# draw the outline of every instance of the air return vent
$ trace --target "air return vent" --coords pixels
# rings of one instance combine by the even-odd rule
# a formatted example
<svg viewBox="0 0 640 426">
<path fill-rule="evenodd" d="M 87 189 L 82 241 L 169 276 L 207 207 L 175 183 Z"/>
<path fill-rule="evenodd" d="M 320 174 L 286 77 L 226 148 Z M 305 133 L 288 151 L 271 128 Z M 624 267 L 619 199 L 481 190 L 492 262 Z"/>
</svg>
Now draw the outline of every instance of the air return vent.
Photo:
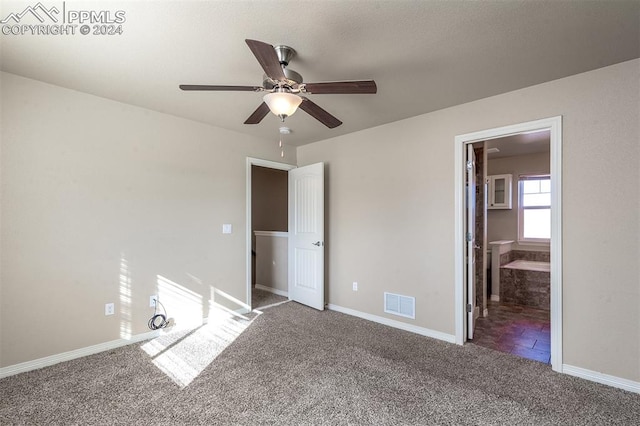
<svg viewBox="0 0 640 426">
<path fill-rule="evenodd" d="M 384 292 L 384 312 L 413 319 L 415 319 L 415 298 L 413 297 L 406 296 Z"/>
</svg>

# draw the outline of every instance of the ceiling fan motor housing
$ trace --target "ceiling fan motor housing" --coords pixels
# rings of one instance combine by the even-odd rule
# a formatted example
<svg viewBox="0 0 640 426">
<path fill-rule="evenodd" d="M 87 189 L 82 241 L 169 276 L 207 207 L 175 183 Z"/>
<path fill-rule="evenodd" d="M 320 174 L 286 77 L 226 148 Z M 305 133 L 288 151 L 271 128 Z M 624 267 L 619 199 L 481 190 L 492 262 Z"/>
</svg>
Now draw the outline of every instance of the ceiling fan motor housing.
<svg viewBox="0 0 640 426">
<path fill-rule="evenodd" d="M 301 75 L 295 71 L 287 68 L 290 61 L 292 59 L 296 56 L 296 51 L 291 47 L 284 45 L 273 46 L 287 80 L 279 82 L 289 87 L 294 88 L 303 82 L 303 79 Z M 272 90 L 273 88 L 278 86 L 279 81 L 274 81 L 265 74 L 263 76 L 263 87 L 268 90 Z"/>
<path fill-rule="evenodd" d="M 304 81 L 301 75 L 295 71 L 287 68 L 283 68 L 283 70 L 286 80 L 282 81 L 283 85 L 291 88 L 295 88 Z M 272 90 L 274 88 L 278 86 L 278 81 L 271 80 L 265 73 L 263 76 L 263 87 L 268 90 Z"/>
</svg>

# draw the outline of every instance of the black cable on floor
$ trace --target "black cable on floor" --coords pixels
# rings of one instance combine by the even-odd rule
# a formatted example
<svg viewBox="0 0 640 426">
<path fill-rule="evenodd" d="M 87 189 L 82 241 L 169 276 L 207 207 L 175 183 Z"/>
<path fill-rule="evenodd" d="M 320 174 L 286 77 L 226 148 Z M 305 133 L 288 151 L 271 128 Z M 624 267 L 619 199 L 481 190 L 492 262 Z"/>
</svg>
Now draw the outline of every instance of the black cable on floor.
<svg viewBox="0 0 640 426">
<path fill-rule="evenodd" d="M 148 323 L 148 327 L 152 330 L 156 330 L 164 328 L 170 323 L 167 319 L 166 310 L 164 306 L 158 299 L 155 299 L 156 302 L 154 308 L 154 314 Z M 165 314 L 157 313 L 158 308 L 158 304 L 160 304 Z"/>
</svg>

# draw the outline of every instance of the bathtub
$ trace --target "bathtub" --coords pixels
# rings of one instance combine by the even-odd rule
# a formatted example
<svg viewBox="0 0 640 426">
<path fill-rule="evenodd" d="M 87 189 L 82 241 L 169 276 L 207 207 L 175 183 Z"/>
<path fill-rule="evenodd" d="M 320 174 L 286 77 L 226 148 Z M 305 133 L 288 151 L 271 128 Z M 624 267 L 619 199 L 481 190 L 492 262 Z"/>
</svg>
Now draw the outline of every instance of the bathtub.
<svg viewBox="0 0 640 426">
<path fill-rule="evenodd" d="M 550 262 L 535 261 L 525 260 L 515 260 L 511 262 L 502 266 L 504 268 L 517 269 L 522 270 L 533 271 L 550 272 Z"/>
<path fill-rule="evenodd" d="M 532 307 L 539 309 L 550 310 L 550 262 L 523 260 L 515 260 L 500 267 L 500 300 L 503 302 Z"/>
</svg>

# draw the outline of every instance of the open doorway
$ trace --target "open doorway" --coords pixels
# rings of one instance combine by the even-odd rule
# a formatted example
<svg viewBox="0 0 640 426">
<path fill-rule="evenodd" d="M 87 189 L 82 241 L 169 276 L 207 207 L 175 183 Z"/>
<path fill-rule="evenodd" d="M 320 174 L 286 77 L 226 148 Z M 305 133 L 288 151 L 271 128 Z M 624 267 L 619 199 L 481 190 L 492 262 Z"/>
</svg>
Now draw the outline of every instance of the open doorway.
<svg viewBox="0 0 640 426">
<path fill-rule="evenodd" d="M 253 308 L 257 307 L 252 302 L 252 293 L 256 290 L 265 290 L 279 297 L 294 301 L 322 311 L 325 307 L 324 264 L 324 163 L 317 163 L 299 167 L 292 165 L 247 157 L 247 193 L 246 243 L 247 251 L 246 274 L 246 301 Z M 288 220 L 287 231 L 264 231 L 262 235 L 256 234 L 252 227 L 254 214 L 272 214 L 272 198 L 266 197 L 267 210 L 251 207 L 254 201 L 253 193 L 261 190 L 253 187 L 254 166 L 287 171 L 287 212 Z M 271 249 L 276 250 L 275 245 L 287 247 L 287 256 L 280 252 L 278 256 L 279 261 L 273 256 L 265 258 L 268 269 L 274 274 L 273 268 L 279 269 L 280 282 L 285 276 L 287 281 L 286 290 L 281 290 L 281 283 L 268 285 L 260 282 L 261 277 L 260 270 L 261 258 L 258 237 L 265 234 L 275 238 L 282 238 L 281 245 L 273 241 Z M 255 287 L 253 283 L 253 235 L 256 236 L 255 250 L 256 264 Z M 288 264 L 283 269 L 283 263 Z"/>
<path fill-rule="evenodd" d="M 247 268 L 247 300 L 252 309 L 261 308 L 288 300 L 288 171 L 296 166 L 249 158 L 247 166 L 247 222 L 248 246 L 250 250 Z"/>
<path fill-rule="evenodd" d="M 487 287 L 481 289 L 487 301 L 480 318 L 474 318 L 472 313 L 480 300 L 471 289 L 476 289 L 476 277 L 471 275 L 469 265 L 475 263 L 474 239 L 482 236 L 469 235 L 469 231 L 475 229 L 475 224 L 468 220 L 469 204 L 476 206 L 475 201 L 469 192 L 465 197 L 469 177 L 467 155 L 476 144 L 485 148 L 485 165 L 489 167 L 490 152 L 495 152 L 489 142 L 517 135 L 531 135 L 542 132 L 548 133 L 549 147 L 549 171 L 545 176 L 544 171 L 525 173 L 508 173 L 488 172 L 487 178 L 479 183 L 486 186 L 487 204 L 499 202 L 503 207 L 495 210 L 510 210 L 504 207 L 505 203 L 515 200 L 505 196 L 509 180 L 498 176 L 511 174 L 512 197 L 519 196 L 518 189 L 526 184 L 521 182 L 530 179 L 530 183 L 526 185 L 528 190 L 535 186 L 548 188 L 549 205 L 546 213 L 550 215 L 549 228 L 550 237 L 548 257 L 550 274 L 548 295 L 549 305 L 548 345 L 550 349 L 550 364 L 555 371 L 562 372 L 562 290 L 561 269 L 562 265 L 561 202 L 561 117 L 546 119 L 456 136 L 456 312 L 456 342 L 461 345 L 473 338 L 477 322 L 493 316 L 499 316 L 498 307 L 492 303 L 497 301 L 494 293 L 508 297 L 494 285 L 496 276 L 486 269 Z M 487 214 L 487 231 L 491 232 L 491 214 Z M 494 258 L 492 247 L 490 264 L 500 259 L 500 253 Z M 519 233 L 513 241 L 519 244 L 522 240 Z M 514 254 L 504 254 L 503 261 Z M 487 241 L 499 242 L 491 236 Z M 497 244 L 486 244 L 488 248 Z M 540 325 L 538 331 L 542 331 L 543 325 Z M 506 252 L 506 243 L 502 250 Z M 495 178 L 498 182 L 490 182 Z M 523 248 L 516 244 L 517 249 Z"/>
<path fill-rule="evenodd" d="M 486 152 L 483 164 L 483 186 L 487 193 L 483 204 L 476 203 L 476 210 L 481 209 L 486 216 L 480 216 L 486 227 L 476 224 L 476 229 L 483 229 L 486 250 L 482 253 L 489 259 L 483 271 L 486 278 L 484 288 L 477 279 L 476 286 L 482 293 L 476 302 L 484 308 L 483 315 L 476 320 L 472 342 L 481 346 L 549 364 L 551 356 L 550 319 L 550 293 L 551 195 L 550 130 L 541 130 L 502 137 L 471 144 L 479 152 Z"/>
</svg>

